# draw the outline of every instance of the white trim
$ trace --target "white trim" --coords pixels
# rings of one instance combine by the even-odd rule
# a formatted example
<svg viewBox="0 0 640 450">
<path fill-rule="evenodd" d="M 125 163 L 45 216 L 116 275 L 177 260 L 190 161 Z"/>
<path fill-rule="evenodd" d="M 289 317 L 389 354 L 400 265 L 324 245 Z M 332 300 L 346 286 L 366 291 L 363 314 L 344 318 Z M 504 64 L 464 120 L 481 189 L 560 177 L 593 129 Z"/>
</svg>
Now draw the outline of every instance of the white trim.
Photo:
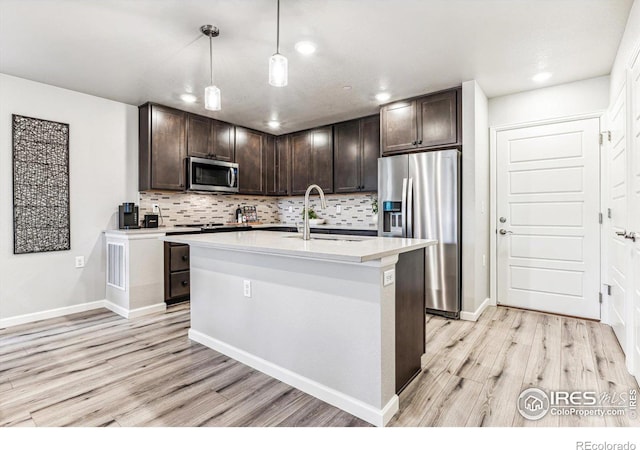
<svg viewBox="0 0 640 450">
<path fill-rule="evenodd" d="M 460 320 L 472 321 L 474 322 L 478 320 L 483 311 L 489 306 L 495 306 L 495 302 L 492 301 L 491 298 L 486 298 L 478 308 L 475 312 L 461 311 L 460 316 Z"/>
<path fill-rule="evenodd" d="M 393 396 L 383 408 L 379 409 L 329 387 L 256 356 L 238 348 L 213 338 L 190 327 L 188 335 L 190 339 L 226 355 L 238 361 L 305 392 L 368 422 L 376 426 L 385 426 L 399 409 L 399 399 L 397 395 Z"/>
<path fill-rule="evenodd" d="M 27 314 L 0 319 L 0 328 L 4 328 L 58 317 L 81 312 L 97 309 L 105 307 L 105 300 L 98 300 L 96 301 L 74 305 Z"/>
<path fill-rule="evenodd" d="M 63 316 L 96 309 L 105 308 L 125 318 L 130 319 L 156 313 L 164 312 L 167 306 L 164 302 L 132 310 L 128 310 L 107 300 L 98 300 L 96 301 L 43 311 L 0 319 L 0 329 Z"/>
<path fill-rule="evenodd" d="M 494 305 L 498 305 L 497 290 L 497 241 L 496 237 L 497 229 L 497 160 L 497 132 L 520 128 L 561 123 L 596 118 L 600 120 L 607 114 L 605 110 L 584 114 L 574 115 L 528 122 L 496 126 L 490 127 L 490 197 L 489 201 L 490 221 L 490 243 L 489 252 L 492 257 L 490 259 L 490 299 Z M 601 179 L 604 168 L 599 158 Z M 601 184 L 599 199 L 600 200 L 602 196 L 602 186 Z M 601 245 L 601 250 L 600 259 L 602 264 L 603 258 Z M 603 207 L 601 202 L 600 208 L 602 211 Z"/>
<path fill-rule="evenodd" d="M 166 311 L 166 305 L 164 302 L 144 307 L 129 310 L 112 302 L 108 300 L 104 300 L 104 307 L 127 319 L 131 319 L 151 314 L 158 313 Z"/>
</svg>

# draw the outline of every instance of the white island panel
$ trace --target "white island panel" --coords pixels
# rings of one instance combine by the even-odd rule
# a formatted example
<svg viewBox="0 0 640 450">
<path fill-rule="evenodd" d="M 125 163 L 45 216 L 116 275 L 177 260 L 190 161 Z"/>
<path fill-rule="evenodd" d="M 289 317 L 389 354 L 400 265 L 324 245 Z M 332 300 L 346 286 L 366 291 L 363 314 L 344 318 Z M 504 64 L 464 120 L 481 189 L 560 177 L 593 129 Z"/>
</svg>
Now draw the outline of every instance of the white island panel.
<svg viewBox="0 0 640 450">
<path fill-rule="evenodd" d="M 191 251 L 191 303 L 192 317 L 190 337 L 198 341 L 313 395 L 376 425 L 384 425 L 398 409 L 395 391 L 395 353 L 394 340 L 395 328 L 394 285 L 382 287 L 382 272 L 394 266 L 397 258 L 393 257 L 373 263 L 361 264 L 345 264 L 243 253 L 194 247 Z M 244 297 L 244 280 L 251 280 L 251 298 Z"/>
</svg>

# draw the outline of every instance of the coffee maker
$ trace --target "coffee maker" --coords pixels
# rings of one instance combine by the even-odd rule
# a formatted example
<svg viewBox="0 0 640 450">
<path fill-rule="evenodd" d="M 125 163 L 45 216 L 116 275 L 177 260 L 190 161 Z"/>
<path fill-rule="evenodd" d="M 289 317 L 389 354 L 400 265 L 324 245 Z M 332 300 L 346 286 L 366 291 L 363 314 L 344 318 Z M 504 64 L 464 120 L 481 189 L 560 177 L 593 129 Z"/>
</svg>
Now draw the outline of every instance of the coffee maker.
<svg viewBox="0 0 640 450">
<path fill-rule="evenodd" d="M 136 229 L 140 228 L 138 218 L 138 207 L 133 203 L 126 202 L 119 206 L 119 229 Z"/>
</svg>

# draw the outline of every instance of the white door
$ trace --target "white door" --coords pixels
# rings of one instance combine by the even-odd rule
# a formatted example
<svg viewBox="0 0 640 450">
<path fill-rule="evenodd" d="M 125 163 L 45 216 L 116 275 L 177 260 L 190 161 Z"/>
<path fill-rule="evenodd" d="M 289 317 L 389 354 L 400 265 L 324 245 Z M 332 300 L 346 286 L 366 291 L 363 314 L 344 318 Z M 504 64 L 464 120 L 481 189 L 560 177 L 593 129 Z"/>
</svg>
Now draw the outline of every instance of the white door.
<svg viewBox="0 0 640 450">
<path fill-rule="evenodd" d="M 629 202 L 627 207 L 630 213 L 628 237 L 633 239 L 626 239 L 632 248 L 631 255 L 631 264 L 632 270 L 630 278 L 631 285 L 629 290 L 631 295 L 628 307 L 632 310 L 627 313 L 630 321 L 633 325 L 633 329 L 626 332 L 632 343 L 632 357 L 633 365 L 629 368 L 636 378 L 640 380 L 640 61 L 636 59 L 631 72 L 631 86 L 632 134 L 633 138 L 630 150 L 629 167 Z"/>
<path fill-rule="evenodd" d="M 626 87 L 620 91 L 607 115 L 607 120 L 610 136 L 605 147 L 608 169 L 608 179 L 607 184 L 609 225 L 606 232 L 607 272 L 607 283 L 611 286 L 608 313 L 608 319 L 623 349 L 627 353 L 627 319 L 626 303 L 629 267 L 628 243 L 624 236 L 628 226 L 627 197 L 628 186 L 627 179 L 628 170 L 627 159 L 628 155 L 626 133 Z"/>
<path fill-rule="evenodd" d="M 573 316 L 600 319 L 600 241 L 599 204 L 600 188 L 599 165 L 599 119 L 593 118 L 498 131 L 497 137 L 497 225 L 499 232 L 497 236 L 497 272 L 498 303 L 518 307 Z"/>
</svg>

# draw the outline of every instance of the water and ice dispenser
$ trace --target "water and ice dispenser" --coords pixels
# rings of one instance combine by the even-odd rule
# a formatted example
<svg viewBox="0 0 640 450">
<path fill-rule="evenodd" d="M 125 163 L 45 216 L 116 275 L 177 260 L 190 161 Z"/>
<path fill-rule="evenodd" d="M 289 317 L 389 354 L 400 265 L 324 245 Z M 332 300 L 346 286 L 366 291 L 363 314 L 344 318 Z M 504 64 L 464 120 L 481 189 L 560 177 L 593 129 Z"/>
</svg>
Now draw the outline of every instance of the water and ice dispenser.
<svg viewBox="0 0 640 450">
<path fill-rule="evenodd" d="M 403 220 L 401 208 L 403 202 L 387 201 L 383 201 L 383 227 L 382 231 L 384 236 L 397 236 L 402 237 Z"/>
</svg>

